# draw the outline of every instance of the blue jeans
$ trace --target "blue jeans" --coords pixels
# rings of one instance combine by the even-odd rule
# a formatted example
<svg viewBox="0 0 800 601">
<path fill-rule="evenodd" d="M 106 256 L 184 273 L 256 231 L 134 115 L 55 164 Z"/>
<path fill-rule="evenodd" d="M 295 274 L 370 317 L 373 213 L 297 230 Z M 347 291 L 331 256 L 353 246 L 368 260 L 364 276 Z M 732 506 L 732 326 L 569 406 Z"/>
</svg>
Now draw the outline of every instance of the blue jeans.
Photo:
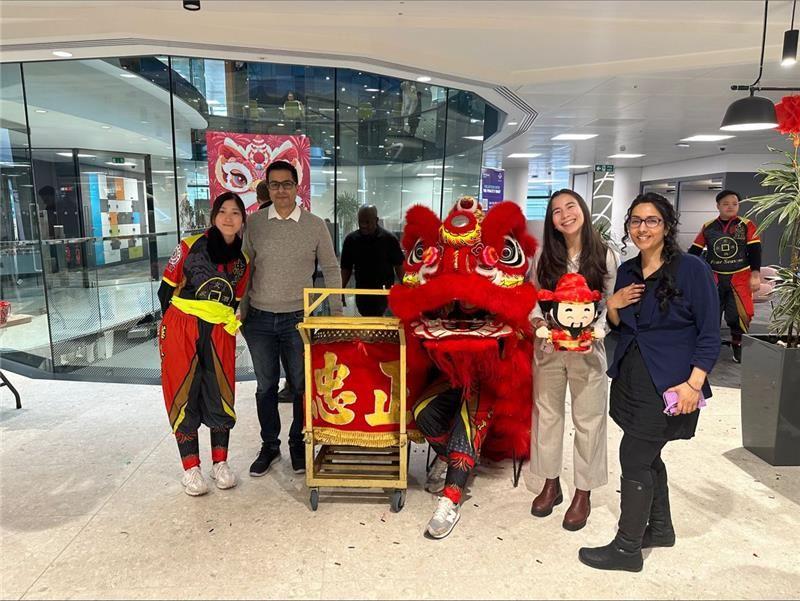
<svg viewBox="0 0 800 601">
<path fill-rule="evenodd" d="M 279 438 L 281 426 L 278 408 L 278 389 L 280 374 L 280 361 L 285 367 L 288 388 L 293 394 L 293 420 L 289 433 L 289 447 L 301 446 L 303 442 L 302 430 L 303 426 L 303 398 L 305 389 L 304 372 L 304 348 L 302 339 L 296 326 L 303 320 L 303 310 L 286 313 L 276 313 L 260 310 L 250 307 L 243 324 L 242 331 L 250 352 L 257 381 L 256 400 L 258 417 L 261 428 L 261 437 L 264 445 L 271 448 L 280 448 Z"/>
</svg>

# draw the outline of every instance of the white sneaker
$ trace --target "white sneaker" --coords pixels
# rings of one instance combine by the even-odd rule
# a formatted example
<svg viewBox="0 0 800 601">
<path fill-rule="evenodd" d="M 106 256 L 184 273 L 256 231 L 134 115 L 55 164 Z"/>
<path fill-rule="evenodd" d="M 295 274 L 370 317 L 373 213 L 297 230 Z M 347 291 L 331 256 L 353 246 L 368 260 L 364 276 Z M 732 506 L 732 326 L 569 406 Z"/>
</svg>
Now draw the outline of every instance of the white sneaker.
<svg viewBox="0 0 800 601">
<path fill-rule="evenodd" d="M 441 458 L 437 458 L 435 461 L 428 474 L 424 486 L 425 490 L 430 493 L 437 494 L 441 493 L 444 488 L 446 473 L 448 465 L 446 460 L 442 460 Z"/>
<path fill-rule="evenodd" d="M 208 491 L 208 486 L 202 474 L 201 468 L 199 466 L 195 466 L 185 471 L 185 472 L 182 478 L 182 483 L 185 488 L 186 495 L 194 496 L 200 496 L 206 494 Z"/>
<path fill-rule="evenodd" d="M 227 489 L 235 487 L 237 485 L 238 481 L 236 476 L 226 461 L 224 461 L 213 464 L 211 475 L 211 478 L 215 480 L 216 486 L 220 489 Z"/>
<path fill-rule="evenodd" d="M 430 536 L 436 539 L 440 539 L 449 535 L 460 518 L 459 507 L 448 498 L 443 496 L 439 498 L 437 507 L 432 517 L 427 526 L 427 531 Z"/>
</svg>

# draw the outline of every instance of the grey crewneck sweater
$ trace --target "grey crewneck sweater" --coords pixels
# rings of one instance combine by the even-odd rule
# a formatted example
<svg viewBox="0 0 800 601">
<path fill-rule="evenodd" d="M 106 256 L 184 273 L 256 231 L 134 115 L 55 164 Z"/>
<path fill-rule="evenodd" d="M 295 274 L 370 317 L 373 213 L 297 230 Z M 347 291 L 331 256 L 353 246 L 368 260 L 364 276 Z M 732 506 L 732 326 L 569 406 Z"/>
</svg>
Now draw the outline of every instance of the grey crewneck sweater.
<svg viewBox="0 0 800 601">
<path fill-rule="evenodd" d="M 316 259 L 323 274 L 326 287 L 341 288 L 341 273 L 327 226 L 323 219 L 303 209 L 297 222 L 291 219 L 269 219 L 269 209 L 264 209 L 248 215 L 243 245 L 243 249 L 250 259 L 251 275 L 248 291 L 242 304 L 243 316 L 249 305 L 263 311 L 286 313 L 303 309 L 303 288 L 311 287 Z M 342 315 L 341 295 L 333 295 L 328 298 L 332 314 Z"/>
</svg>

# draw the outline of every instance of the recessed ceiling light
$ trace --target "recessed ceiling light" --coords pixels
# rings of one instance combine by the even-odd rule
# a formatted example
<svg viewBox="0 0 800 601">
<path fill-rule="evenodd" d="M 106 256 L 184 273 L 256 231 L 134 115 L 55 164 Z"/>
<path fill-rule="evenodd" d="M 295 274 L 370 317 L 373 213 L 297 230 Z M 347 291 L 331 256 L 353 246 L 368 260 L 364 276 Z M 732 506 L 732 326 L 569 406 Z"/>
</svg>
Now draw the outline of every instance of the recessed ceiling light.
<svg viewBox="0 0 800 601">
<path fill-rule="evenodd" d="M 676 143 L 675 146 L 683 148 L 687 148 L 691 146 L 689 143 L 681 142 L 680 143 Z"/>
<path fill-rule="evenodd" d="M 101 125 L 100 127 L 104 129 L 111 129 L 111 126 L 107 125 Z"/>
<path fill-rule="evenodd" d="M 285 124 L 281 122 L 276 124 L 276 125 L 280 127 L 284 126 Z"/>
<path fill-rule="evenodd" d="M 429 165 L 425 167 L 429 169 L 442 169 L 442 166 L 434 165 Z M 451 165 L 447 165 L 443 167 L 445 168 L 443 169 L 450 169 L 454 167 Z"/>
<path fill-rule="evenodd" d="M 416 81 L 421 82 L 427 82 L 431 81 L 432 78 L 428 76 L 421 76 L 416 78 Z"/>
<path fill-rule="evenodd" d="M 365 91 L 370 92 L 380 92 L 381 90 L 377 88 L 365 88 Z"/>
<path fill-rule="evenodd" d="M 122 73 L 121 72 L 120 77 L 127 78 L 136 78 L 137 76 L 137 75 L 130 73 Z"/>
<path fill-rule="evenodd" d="M 608 158 L 639 158 L 647 155 L 643 154 L 631 153 L 617 153 L 619 154 L 608 155 Z"/>
<path fill-rule="evenodd" d="M 566 165 L 565 168 L 568 169 L 582 169 L 589 168 L 592 166 L 590 165 L 584 165 L 576 164 L 574 165 Z"/>
<path fill-rule="evenodd" d="M 185 10 L 192 11 L 198 11 L 201 9 L 200 0 L 183 0 L 183 6 Z"/>
<path fill-rule="evenodd" d="M 78 153 L 77 156 L 80 158 L 96 158 L 96 155 Z M 57 152 L 56 155 L 66 157 L 73 157 L 72 153 L 68 152 Z"/>
<path fill-rule="evenodd" d="M 535 158 L 541 156 L 541 153 L 513 153 L 509 155 L 508 154 L 508 158 Z"/>
<path fill-rule="evenodd" d="M 170 170 L 152 170 L 151 173 L 158 174 L 171 174 L 174 172 Z"/>
<path fill-rule="evenodd" d="M 37 113 L 44 114 L 48 112 L 47 110 L 41 109 L 35 109 L 36 114 Z"/>
<path fill-rule="evenodd" d="M 474 136 L 464 136 L 462 137 L 463 139 L 479 141 L 483 141 L 484 137 L 481 135 L 478 135 Z"/>
<path fill-rule="evenodd" d="M 437 177 L 437 175 L 432 173 L 419 173 L 415 176 L 418 177 Z"/>
<path fill-rule="evenodd" d="M 567 133 L 556 135 L 550 139 L 554 141 L 567 140 L 586 140 L 594 138 L 598 136 L 598 134 L 577 134 L 579 133 L 572 134 Z"/>
<path fill-rule="evenodd" d="M 73 54 L 69 52 L 65 51 L 53 51 L 52 54 L 57 57 L 62 58 L 68 58 L 73 56 Z"/>
<path fill-rule="evenodd" d="M 728 139 L 736 137 L 732 135 L 710 134 L 699 134 L 690 137 L 684 138 L 679 141 L 684 142 L 714 142 Z"/>
<path fill-rule="evenodd" d="M 512 121 L 507 123 L 508 126 L 513 126 L 518 125 L 518 122 L 516 121 Z"/>
</svg>

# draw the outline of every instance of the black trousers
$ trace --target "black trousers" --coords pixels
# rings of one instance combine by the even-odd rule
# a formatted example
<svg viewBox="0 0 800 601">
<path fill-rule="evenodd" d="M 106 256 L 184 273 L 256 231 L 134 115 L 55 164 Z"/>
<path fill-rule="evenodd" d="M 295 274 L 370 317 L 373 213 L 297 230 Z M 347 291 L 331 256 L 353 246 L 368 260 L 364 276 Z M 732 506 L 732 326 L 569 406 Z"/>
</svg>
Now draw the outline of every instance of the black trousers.
<svg viewBox="0 0 800 601">
<path fill-rule="evenodd" d="M 379 317 L 384 315 L 388 307 L 388 298 L 384 296 L 356 295 L 355 300 L 358 311 L 361 316 L 368 317 Z"/>
<path fill-rule="evenodd" d="M 641 483 L 652 489 L 654 482 L 654 472 L 660 472 L 666 468 L 661 458 L 661 451 L 666 444 L 667 440 L 654 441 L 642 439 L 625 433 L 621 439 L 619 454 L 623 478 Z"/>
</svg>

